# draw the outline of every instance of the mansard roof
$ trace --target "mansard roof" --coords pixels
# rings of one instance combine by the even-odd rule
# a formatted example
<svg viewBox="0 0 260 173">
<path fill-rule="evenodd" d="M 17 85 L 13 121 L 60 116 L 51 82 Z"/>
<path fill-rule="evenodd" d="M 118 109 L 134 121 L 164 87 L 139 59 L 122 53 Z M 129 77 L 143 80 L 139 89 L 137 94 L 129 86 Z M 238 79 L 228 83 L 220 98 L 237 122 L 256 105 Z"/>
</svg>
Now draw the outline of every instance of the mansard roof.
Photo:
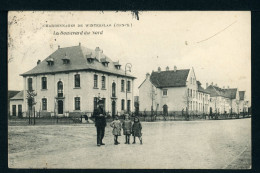
<svg viewBox="0 0 260 173">
<path fill-rule="evenodd" d="M 125 76 L 125 72 L 122 70 L 115 67 L 112 60 L 110 58 L 103 54 L 103 51 L 98 50 L 93 50 L 80 45 L 76 46 L 62 48 L 59 48 L 34 68 L 20 75 L 23 76 L 33 75 L 44 74 L 52 74 L 64 72 L 77 71 L 95 71 L 122 76 Z M 65 55 L 70 58 L 70 64 L 64 65 L 62 60 L 65 56 Z M 109 63 L 108 66 L 104 66 L 101 61 L 105 59 L 108 63 Z M 49 66 L 47 62 L 47 61 L 51 59 L 53 60 L 53 65 Z M 93 62 L 89 62 L 88 63 L 87 58 L 91 57 L 95 59 Z M 131 75 L 127 75 L 127 77 L 132 78 L 137 78 Z M 96 52 L 97 51 L 101 51 L 99 53 L 99 58 Z"/>
<path fill-rule="evenodd" d="M 187 79 L 190 69 L 181 69 L 183 70 L 179 70 L 173 71 L 175 70 L 168 71 L 152 72 L 151 77 L 150 75 L 150 80 L 153 85 L 158 88 L 175 87 L 181 87 L 186 86 L 186 83 Z"/>
</svg>

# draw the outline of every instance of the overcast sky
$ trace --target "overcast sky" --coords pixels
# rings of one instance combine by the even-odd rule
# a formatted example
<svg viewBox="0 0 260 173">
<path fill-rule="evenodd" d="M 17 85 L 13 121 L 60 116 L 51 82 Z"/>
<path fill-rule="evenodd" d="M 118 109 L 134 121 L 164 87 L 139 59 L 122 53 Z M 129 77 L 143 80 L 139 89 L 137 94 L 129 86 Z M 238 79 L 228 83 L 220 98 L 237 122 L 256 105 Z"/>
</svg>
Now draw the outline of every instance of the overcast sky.
<svg viewBox="0 0 260 173">
<path fill-rule="evenodd" d="M 22 77 L 18 75 L 31 69 L 35 66 L 38 59 L 43 60 L 57 49 L 59 44 L 61 47 L 76 46 L 80 41 L 83 46 L 93 49 L 99 46 L 108 57 L 115 61 L 119 60 L 123 68 L 125 63 L 129 62 L 133 65 L 131 74 L 137 77 L 134 88 L 136 96 L 138 93 L 138 87 L 145 78 L 145 74 L 148 72 L 156 71 L 159 66 L 164 70 L 168 65 L 171 71 L 175 65 L 179 69 L 194 68 L 197 80 L 200 80 L 203 86 L 212 82 L 220 87 L 227 86 L 231 88 L 237 87 L 241 90 L 246 90 L 246 96 L 250 101 L 251 93 L 251 16 L 250 12 L 195 12 L 163 12 L 140 12 L 138 20 L 132 16 L 131 12 L 10 12 L 8 17 L 9 23 L 9 40 L 8 59 L 10 59 L 8 66 L 8 85 L 9 90 L 23 90 L 23 82 Z M 110 24 L 113 26 L 115 24 L 129 24 L 133 27 L 76 27 L 72 28 L 64 27 L 43 27 L 44 24 L 86 24 Z M 54 31 L 58 32 L 63 31 L 103 31 L 103 35 L 81 35 L 77 36 L 65 35 L 53 35 Z"/>
</svg>

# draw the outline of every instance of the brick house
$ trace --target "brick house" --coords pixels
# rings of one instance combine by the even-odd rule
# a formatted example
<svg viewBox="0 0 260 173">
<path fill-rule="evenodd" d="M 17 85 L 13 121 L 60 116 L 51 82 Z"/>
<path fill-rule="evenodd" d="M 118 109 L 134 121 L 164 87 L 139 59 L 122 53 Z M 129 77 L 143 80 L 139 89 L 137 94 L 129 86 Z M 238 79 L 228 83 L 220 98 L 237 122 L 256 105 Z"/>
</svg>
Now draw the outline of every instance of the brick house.
<svg viewBox="0 0 260 173">
<path fill-rule="evenodd" d="M 51 116 L 55 115 L 62 116 L 70 116 L 86 114 L 91 114 L 97 106 L 98 98 L 102 98 L 105 104 L 105 110 L 113 115 L 120 114 L 126 110 L 130 111 L 134 111 L 134 102 L 133 89 L 135 77 L 128 74 L 125 75 L 125 71 L 121 69 L 121 64 L 117 61 L 113 61 L 103 53 L 103 51 L 98 47 L 94 50 L 84 47 L 80 44 L 76 46 L 61 48 L 59 45 L 58 49 L 42 61 L 38 60 L 36 67 L 22 74 L 24 82 L 24 88 L 23 92 L 33 91 L 37 94 L 35 97 L 35 110 L 41 114 L 41 116 Z M 28 105 L 27 94 L 24 94 L 23 101 L 24 99 L 25 112 L 29 109 Z"/>
</svg>

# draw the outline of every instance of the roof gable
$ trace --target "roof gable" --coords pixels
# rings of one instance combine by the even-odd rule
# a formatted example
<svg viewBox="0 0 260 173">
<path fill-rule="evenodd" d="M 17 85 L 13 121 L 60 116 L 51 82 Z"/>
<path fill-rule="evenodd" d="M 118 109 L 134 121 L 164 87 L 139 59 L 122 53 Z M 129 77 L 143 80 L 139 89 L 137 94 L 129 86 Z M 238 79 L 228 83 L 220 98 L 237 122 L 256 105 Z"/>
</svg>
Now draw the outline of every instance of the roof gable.
<svg viewBox="0 0 260 173">
<path fill-rule="evenodd" d="M 153 72 L 152 73 L 150 79 L 151 83 L 156 87 L 158 88 L 171 87 L 181 87 L 186 86 L 186 83 L 188 75 L 190 70 L 188 69 L 184 69 L 182 70 L 178 70 L 174 71 L 174 70 L 169 71 Z"/>
</svg>

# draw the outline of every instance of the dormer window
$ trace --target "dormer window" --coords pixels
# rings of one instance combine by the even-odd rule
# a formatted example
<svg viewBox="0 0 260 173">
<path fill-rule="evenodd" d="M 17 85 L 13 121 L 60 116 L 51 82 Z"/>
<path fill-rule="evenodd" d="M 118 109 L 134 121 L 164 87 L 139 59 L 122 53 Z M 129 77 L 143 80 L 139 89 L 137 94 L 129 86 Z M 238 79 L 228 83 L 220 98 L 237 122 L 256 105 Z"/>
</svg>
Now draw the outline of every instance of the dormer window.
<svg viewBox="0 0 260 173">
<path fill-rule="evenodd" d="M 69 64 L 70 63 L 70 59 L 65 53 L 65 56 L 61 59 L 63 60 L 63 64 Z"/>
<path fill-rule="evenodd" d="M 49 66 L 50 66 L 54 65 L 54 61 L 53 58 L 49 58 L 48 60 L 47 58 L 47 62 Z"/>
<path fill-rule="evenodd" d="M 114 65 L 116 69 L 120 69 L 121 67 L 120 63 L 119 65 L 119 60 L 118 62 L 114 62 Z"/>
<path fill-rule="evenodd" d="M 109 62 L 106 57 L 101 59 L 100 58 L 101 63 L 106 67 L 108 67 Z"/>
<path fill-rule="evenodd" d="M 86 58 L 89 63 L 93 63 L 93 62 L 95 58 L 92 57 L 92 53 L 91 53 L 87 55 L 86 54 Z"/>
</svg>

